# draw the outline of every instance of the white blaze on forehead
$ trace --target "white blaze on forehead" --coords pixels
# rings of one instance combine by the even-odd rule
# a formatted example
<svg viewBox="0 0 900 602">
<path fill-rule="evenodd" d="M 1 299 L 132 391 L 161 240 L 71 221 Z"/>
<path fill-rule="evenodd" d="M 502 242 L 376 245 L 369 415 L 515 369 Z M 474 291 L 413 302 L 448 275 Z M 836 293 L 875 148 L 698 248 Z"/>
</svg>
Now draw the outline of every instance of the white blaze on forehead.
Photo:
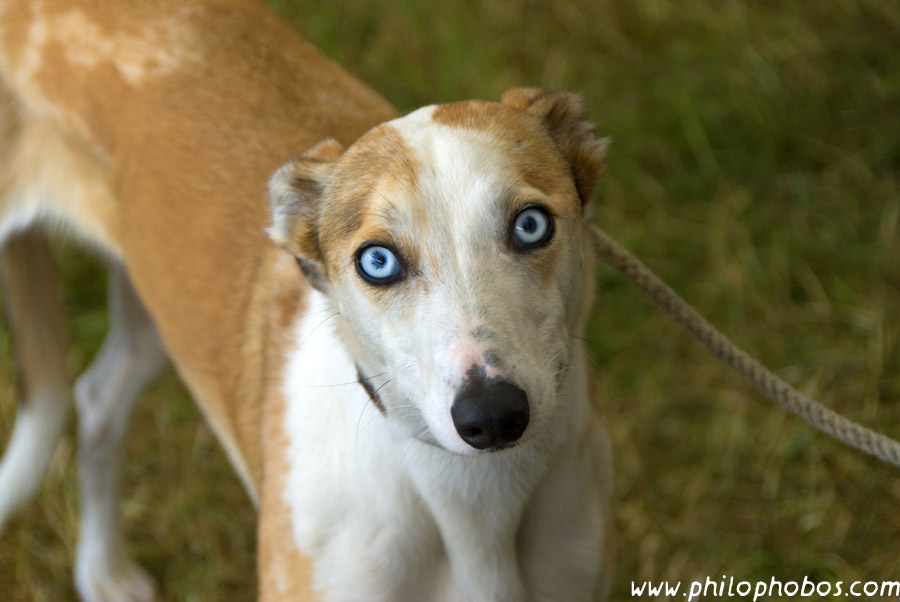
<svg viewBox="0 0 900 602">
<path fill-rule="evenodd" d="M 514 180 L 515 175 L 507 155 L 502 150 L 501 144 L 490 133 L 468 128 L 459 128 L 435 122 L 432 117 L 437 106 L 432 105 L 418 110 L 390 123 L 401 135 L 418 160 L 420 167 L 417 197 L 411 201 L 422 204 L 426 216 L 433 215 L 438 220 L 429 220 L 428 229 L 445 225 L 444 232 L 460 241 L 477 232 L 492 232 L 503 212 L 500 203 L 511 187 L 521 183 Z"/>
<path fill-rule="evenodd" d="M 434 111 L 439 107 L 432 105 L 418 110 L 404 117 L 389 122 L 403 137 L 408 145 L 416 154 L 424 169 L 441 178 L 457 178 L 459 183 L 471 182 L 473 178 L 495 173 L 500 166 L 502 172 L 507 170 L 505 154 L 498 151 L 498 143 L 490 133 L 470 128 L 460 128 L 436 122 L 433 118 Z"/>
</svg>

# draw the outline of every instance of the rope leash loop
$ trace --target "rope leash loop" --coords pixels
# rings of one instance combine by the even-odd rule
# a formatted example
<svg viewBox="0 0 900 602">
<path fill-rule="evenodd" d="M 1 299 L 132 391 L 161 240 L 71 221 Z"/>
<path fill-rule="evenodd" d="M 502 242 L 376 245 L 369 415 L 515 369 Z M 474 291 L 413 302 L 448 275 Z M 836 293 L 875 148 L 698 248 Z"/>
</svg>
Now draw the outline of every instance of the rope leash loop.
<svg viewBox="0 0 900 602">
<path fill-rule="evenodd" d="M 655 302 L 659 307 L 706 347 L 714 355 L 770 398 L 827 434 L 857 449 L 900 467 L 900 442 L 863 426 L 844 417 L 794 388 L 739 348 L 704 318 L 648 268 L 596 225 L 590 225 L 590 231 L 596 253 Z"/>
</svg>

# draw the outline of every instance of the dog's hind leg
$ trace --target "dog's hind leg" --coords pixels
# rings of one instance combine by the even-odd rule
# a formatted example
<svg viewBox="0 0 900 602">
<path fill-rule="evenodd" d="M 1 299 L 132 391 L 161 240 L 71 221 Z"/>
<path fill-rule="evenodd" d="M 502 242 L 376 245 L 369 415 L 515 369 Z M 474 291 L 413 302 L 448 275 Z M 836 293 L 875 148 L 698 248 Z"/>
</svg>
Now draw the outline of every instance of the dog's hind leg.
<svg viewBox="0 0 900 602">
<path fill-rule="evenodd" d="M 10 235 L 0 252 L 0 270 L 4 283 L 5 302 L 15 351 L 20 399 L 14 429 L 0 465 L 0 529 L 16 508 L 31 498 L 41 481 L 67 417 L 70 405 L 69 384 L 66 376 L 65 361 L 67 339 L 65 322 L 54 265 L 46 238 L 40 230 L 29 229 Z"/>
<path fill-rule="evenodd" d="M 81 505 L 81 527 L 76 560 L 76 585 L 85 602 L 103 602 L 148 601 L 154 598 L 153 581 L 127 556 L 117 509 L 122 445 L 134 404 L 144 389 L 155 380 L 167 363 L 167 356 L 154 324 L 134 290 L 123 268 L 116 266 L 110 270 L 109 293 L 110 330 L 96 358 L 76 384 L 75 395 L 79 418 L 79 448 Z"/>
</svg>

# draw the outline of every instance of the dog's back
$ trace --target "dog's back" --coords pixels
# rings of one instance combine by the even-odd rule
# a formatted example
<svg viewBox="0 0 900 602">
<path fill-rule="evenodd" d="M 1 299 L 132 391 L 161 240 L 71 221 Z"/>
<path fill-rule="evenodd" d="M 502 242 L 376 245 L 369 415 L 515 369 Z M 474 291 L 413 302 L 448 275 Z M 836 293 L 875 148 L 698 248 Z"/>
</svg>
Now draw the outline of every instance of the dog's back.
<svg viewBox="0 0 900 602">
<path fill-rule="evenodd" d="M 259 315 L 283 293 L 252 285 L 290 263 L 289 276 L 303 286 L 296 265 L 267 241 L 264 229 L 270 219 L 265 199 L 265 181 L 283 159 L 329 136 L 349 143 L 375 124 L 395 116 L 389 104 L 288 29 L 260 1 L 183 2 L 179 0 L 114 2 L 60 0 L 45 2 L 9 2 L 0 7 L 0 238 L 6 303 L 17 349 L 22 395 L 15 430 L 0 466 L 0 526 L 38 486 L 68 413 L 70 395 L 65 366 L 65 323 L 46 235 L 50 229 L 62 230 L 101 252 L 115 268 L 111 305 L 120 306 L 124 328 L 116 328 L 116 315 L 106 350 L 78 385 L 80 448 L 98 445 L 117 415 L 100 409 L 96 389 L 125 370 L 116 356 L 129 355 L 128 368 L 145 372 L 150 381 L 168 353 L 215 428 L 251 495 L 256 496 L 261 470 L 259 403 L 246 403 L 265 388 L 262 363 L 271 349 L 263 349 Z M 79 583 L 83 597 L 104 597 L 94 583 Z M 166 350 L 153 350 L 157 323 Z M 139 600 L 146 591 L 138 587 L 132 596 Z"/>
<path fill-rule="evenodd" d="M 259 2 L 153 2 L 66 2 L 14 3 L 0 15 L 3 138 L 0 144 L 0 230 L 5 238 L 35 224 L 59 225 L 117 260 L 124 260 L 134 283 L 161 328 L 166 347 L 226 439 L 240 438 L 242 450 L 252 450 L 253 416 L 229 416 L 219 406 L 221 397 L 238 390 L 251 374 L 222 374 L 219 367 L 238 364 L 227 360 L 211 365 L 208 359 L 241 351 L 244 324 L 251 289 L 235 290 L 234 283 L 252 281 L 254 272 L 264 269 L 264 249 L 270 249 L 263 231 L 269 220 L 262 184 L 282 159 L 329 136 L 349 143 L 371 126 L 394 115 L 383 100 L 285 27 Z M 243 458 L 250 477 L 258 471 L 258 458 Z M 174 323 L 196 325 L 194 332 L 166 328 Z M 192 317 L 169 320 L 167 314 L 187 313 Z"/>
</svg>

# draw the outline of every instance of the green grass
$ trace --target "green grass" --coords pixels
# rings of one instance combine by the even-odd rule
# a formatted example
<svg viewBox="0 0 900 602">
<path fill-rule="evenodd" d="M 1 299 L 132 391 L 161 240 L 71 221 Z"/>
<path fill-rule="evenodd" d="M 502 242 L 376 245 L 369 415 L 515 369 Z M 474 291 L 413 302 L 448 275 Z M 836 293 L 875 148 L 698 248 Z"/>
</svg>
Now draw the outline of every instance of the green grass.
<svg viewBox="0 0 900 602">
<path fill-rule="evenodd" d="M 312 0 L 297 8 L 291 2 L 272 2 L 304 35 L 405 110 L 427 103 L 471 97 L 496 98 L 507 86 L 530 85 L 583 92 L 600 133 L 613 137 L 609 163 L 595 197 L 595 220 L 632 250 L 733 339 L 796 386 L 852 418 L 900 437 L 900 4 L 875 0 L 784 3 L 710 0 L 682 3 L 646 0 L 543 2 L 524 0 L 488 3 L 448 0 L 439 3 Z M 900 577 L 900 473 L 829 439 L 770 403 L 721 366 L 608 268 L 602 268 L 589 339 L 616 452 L 616 526 L 620 550 L 613 599 L 629 599 L 630 580 L 691 579 L 728 575 L 740 579 L 894 580 Z M 172 376 L 153 389 L 138 411 L 126 471 L 125 522 L 138 557 L 160 582 L 166 599 L 223 601 L 253 599 L 253 514 L 208 430 Z M 0 540 L 0 597 L 9 601 L 74 599 L 70 575 L 76 531 L 77 494 L 71 431 L 60 445 L 39 499 L 22 513 Z M 103 334 L 103 282 L 94 265 L 62 248 L 73 336 L 72 373 L 85 366 Z M 15 414 L 11 366 L 0 362 L 0 432 L 6 437 Z"/>
</svg>

